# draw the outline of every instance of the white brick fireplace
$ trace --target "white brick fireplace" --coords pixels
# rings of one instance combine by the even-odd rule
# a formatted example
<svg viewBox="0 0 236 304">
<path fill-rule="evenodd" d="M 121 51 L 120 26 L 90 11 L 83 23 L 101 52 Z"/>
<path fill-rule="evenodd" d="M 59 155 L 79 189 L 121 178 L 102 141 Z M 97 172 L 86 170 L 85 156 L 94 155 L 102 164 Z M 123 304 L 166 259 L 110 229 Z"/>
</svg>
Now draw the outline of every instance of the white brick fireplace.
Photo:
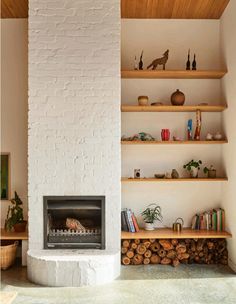
<svg viewBox="0 0 236 304">
<path fill-rule="evenodd" d="M 28 275 L 31 280 L 40 284 L 52 286 L 74 286 L 102 284 L 111 281 L 119 275 L 120 263 L 119 251 L 120 243 L 120 58 L 120 4 L 118 0 L 29 0 L 29 134 L 28 145 L 29 179 L 29 232 Z M 78 196 L 81 195 L 106 196 L 106 250 L 43 250 L 43 196 Z"/>
</svg>

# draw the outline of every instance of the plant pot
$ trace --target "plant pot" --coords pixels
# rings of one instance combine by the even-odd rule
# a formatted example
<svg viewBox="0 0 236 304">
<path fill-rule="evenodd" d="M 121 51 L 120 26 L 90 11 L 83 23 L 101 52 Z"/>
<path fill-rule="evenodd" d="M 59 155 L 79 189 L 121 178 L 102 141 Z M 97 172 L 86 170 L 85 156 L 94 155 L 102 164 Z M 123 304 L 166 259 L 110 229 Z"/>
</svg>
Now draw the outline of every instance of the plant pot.
<svg viewBox="0 0 236 304">
<path fill-rule="evenodd" d="M 216 171 L 214 168 L 213 170 L 209 170 L 208 173 L 208 178 L 216 178 Z"/>
<path fill-rule="evenodd" d="M 145 228 L 144 226 L 145 230 L 154 230 L 154 223 L 146 223 L 145 221 Z"/>
<path fill-rule="evenodd" d="M 197 178 L 198 176 L 198 168 L 192 167 L 191 168 L 190 173 L 190 177 L 193 178 Z"/>
<path fill-rule="evenodd" d="M 17 232 L 25 232 L 27 223 L 27 221 L 23 221 L 19 223 L 18 223 L 13 226 L 14 227 L 14 231 Z"/>
</svg>

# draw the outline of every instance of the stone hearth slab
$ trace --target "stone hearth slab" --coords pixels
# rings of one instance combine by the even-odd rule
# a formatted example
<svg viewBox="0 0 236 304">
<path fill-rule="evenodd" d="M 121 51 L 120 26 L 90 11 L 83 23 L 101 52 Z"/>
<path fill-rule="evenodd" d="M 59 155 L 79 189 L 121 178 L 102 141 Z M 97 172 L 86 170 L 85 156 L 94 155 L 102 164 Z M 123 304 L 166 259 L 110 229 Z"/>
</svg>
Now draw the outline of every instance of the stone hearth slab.
<svg viewBox="0 0 236 304">
<path fill-rule="evenodd" d="M 90 286 L 99 285 L 111 282 L 119 276 L 120 272 L 120 251 L 114 251 L 86 250 L 35 250 L 29 250 L 27 263 L 28 267 L 28 278 L 33 282 L 42 285 L 48 286 L 67 287 Z"/>
</svg>

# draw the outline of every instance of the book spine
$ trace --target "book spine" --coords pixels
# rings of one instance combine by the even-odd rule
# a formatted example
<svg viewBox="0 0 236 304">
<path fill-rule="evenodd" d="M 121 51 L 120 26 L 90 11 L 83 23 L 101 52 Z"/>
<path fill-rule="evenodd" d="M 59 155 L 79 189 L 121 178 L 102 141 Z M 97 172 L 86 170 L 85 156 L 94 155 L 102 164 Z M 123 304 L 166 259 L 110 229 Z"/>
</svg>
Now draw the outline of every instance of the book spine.
<svg viewBox="0 0 236 304">
<path fill-rule="evenodd" d="M 128 211 L 126 210 L 124 211 L 126 222 L 128 227 L 128 231 L 131 232 L 132 232 L 129 219 L 128 216 Z"/>
<path fill-rule="evenodd" d="M 135 232 L 135 228 L 132 220 L 132 215 L 131 210 L 127 210 L 128 218 L 131 230 L 131 232 Z"/>
<path fill-rule="evenodd" d="M 125 215 L 125 211 L 121 211 L 121 225 L 122 231 L 130 232 L 129 231 L 129 230 L 126 220 Z"/>
<path fill-rule="evenodd" d="M 222 231 L 222 220 L 221 213 L 221 209 L 217 209 L 217 231 Z"/>
<path fill-rule="evenodd" d="M 135 229 L 136 232 L 139 232 L 139 228 L 136 217 L 135 217 L 133 213 L 132 214 L 132 218 Z"/>
<path fill-rule="evenodd" d="M 217 213 L 214 209 L 212 215 L 213 226 L 213 230 L 216 231 L 217 229 Z"/>
<path fill-rule="evenodd" d="M 196 229 L 196 216 L 197 215 L 193 216 L 191 226 L 192 230 Z"/>
<path fill-rule="evenodd" d="M 222 211 L 222 231 L 225 231 L 225 212 L 223 208 Z"/>
</svg>

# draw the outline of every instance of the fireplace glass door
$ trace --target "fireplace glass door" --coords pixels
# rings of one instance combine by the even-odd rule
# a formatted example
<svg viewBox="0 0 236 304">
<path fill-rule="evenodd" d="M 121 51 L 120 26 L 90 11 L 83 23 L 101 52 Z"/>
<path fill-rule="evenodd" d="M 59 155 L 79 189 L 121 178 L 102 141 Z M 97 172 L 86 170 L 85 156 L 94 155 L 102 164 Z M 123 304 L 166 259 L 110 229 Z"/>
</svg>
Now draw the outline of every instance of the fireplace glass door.
<svg viewBox="0 0 236 304">
<path fill-rule="evenodd" d="M 69 248 L 88 249 L 105 249 L 105 197 L 84 196 L 68 197 L 48 197 L 44 197 L 44 249 L 56 248 L 65 249 Z"/>
</svg>

